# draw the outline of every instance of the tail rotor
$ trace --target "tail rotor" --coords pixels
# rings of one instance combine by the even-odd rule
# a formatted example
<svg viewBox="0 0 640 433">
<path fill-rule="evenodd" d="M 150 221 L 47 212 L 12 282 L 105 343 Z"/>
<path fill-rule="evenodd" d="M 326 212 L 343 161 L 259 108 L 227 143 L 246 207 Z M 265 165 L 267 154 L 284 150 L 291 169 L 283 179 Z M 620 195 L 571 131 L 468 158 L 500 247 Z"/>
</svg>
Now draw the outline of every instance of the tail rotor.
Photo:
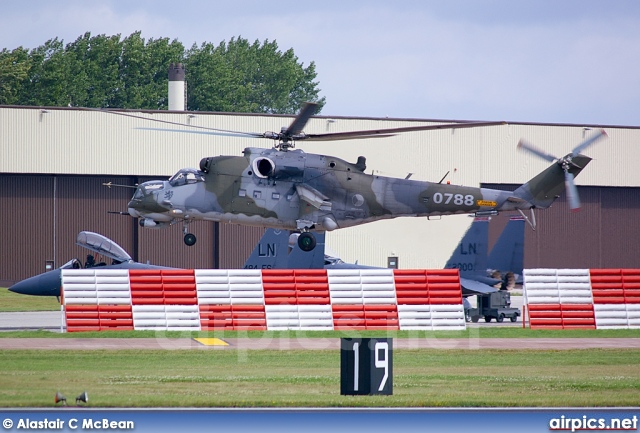
<svg viewBox="0 0 640 433">
<path fill-rule="evenodd" d="M 574 182 L 574 174 L 570 172 L 570 167 L 583 168 L 574 162 L 574 158 L 578 156 L 581 152 L 603 137 L 608 136 L 604 130 L 600 130 L 597 134 L 584 141 L 574 148 L 572 152 L 561 158 L 555 156 L 547 153 L 537 148 L 524 140 L 520 140 L 518 144 L 518 148 L 533 154 L 547 161 L 556 163 L 562 168 L 564 172 L 566 193 L 569 206 L 572 211 L 578 211 L 581 206 L 577 188 Z"/>
<path fill-rule="evenodd" d="M 609 137 L 604 129 L 600 129 L 597 134 L 581 143 L 581 144 L 575 147 L 572 152 L 572 156 L 576 156 L 582 151 L 593 144 L 598 140 L 603 137 Z"/>
<path fill-rule="evenodd" d="M 574 175 L 565 168 L 565 185 L 568 203 L 569 203 L 569 208 L 573 211 L 577 211 L 580 209 L 581 205 L 579 197 L 576 186 L 574 182 Z"/>
</svg>

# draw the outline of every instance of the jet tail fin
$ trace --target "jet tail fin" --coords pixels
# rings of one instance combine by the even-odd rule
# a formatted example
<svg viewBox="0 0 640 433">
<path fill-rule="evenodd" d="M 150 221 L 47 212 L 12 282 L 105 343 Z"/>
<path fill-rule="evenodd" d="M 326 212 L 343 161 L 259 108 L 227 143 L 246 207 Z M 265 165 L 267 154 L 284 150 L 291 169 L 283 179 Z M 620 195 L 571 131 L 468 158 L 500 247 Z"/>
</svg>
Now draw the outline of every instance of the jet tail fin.
<svg viewBox="0 0 640 433">
<path fill-rule="evenodd" d="M 525 220 L 521 217 L 511 217 L 509 221 L 489 254 L 487 264 L 488 268 L 498 271 L 502 274 L 513 273 L 516 277 L 521 278 L 523 271 L 524 247 L 524 230 Z"/>
<path fill-rule="evenodd" d="M 484 274 L 487 268 L 488 242 L 488 228 L 489 218 L 485 217 L 476 217 L 453 252 L 446 264 L 444 268 L 455 268 L 459 269 L 461 277 L 479 273 Z"/>
<path fill-rule="evenodd" d="M 302 251 L 297 244 L 297 242 L 290 242 L 290 232 L 286 230 L 267 229 L 247 260 L 244 265 L 244 269 L 321 269 L 324 267 L 325 233 L 315 233 L 316 241 L 316 246 L 312 251 L 308 252 Z"/>
<path fill-rule="evenodd" d="M 325 232 L 315 232 L 314 235 L 316 238 L 316 247 L 312 250 L 308 252 L 302 251 L 298 245 L 297 241 L 293 243 L 293 248 L 289 255 L 288 264 L 288 268 L 295 269 L 323 269 L 325 264 Z"/>
<path fill-rule="evenodd" d="M 287 267 L 287 263 L 289 251 L 289 232 L 286 230 L 267 229 L 247 260 L 244 265 L 244 269 L 283 269 Z"/>
</svg>

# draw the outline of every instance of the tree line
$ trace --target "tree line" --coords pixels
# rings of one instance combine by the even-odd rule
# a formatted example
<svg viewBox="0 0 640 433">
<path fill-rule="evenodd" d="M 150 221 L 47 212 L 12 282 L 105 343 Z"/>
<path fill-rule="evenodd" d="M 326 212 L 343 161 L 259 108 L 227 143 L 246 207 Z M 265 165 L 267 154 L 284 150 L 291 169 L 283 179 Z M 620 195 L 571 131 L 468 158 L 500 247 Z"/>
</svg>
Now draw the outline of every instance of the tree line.
<svg viewBox="0 0 640 433">
<path fill-rule="evenodd" d="M 0 53 L 0 105 L 63 106 L 162 110 L 168 107 L 168 71 L 170 63 L 182 63 L 185 67 L 188 110 L 234 112 L 294 114 L 306 100 L 318 102 L 318 113 L 325 103 L 325 97 L 320 98 L 314 61 L 304 68 L 292 49 L 280 51 L 276 41 L 251 42 L 240 37 L 216 45 L 206 42 L 187 50 L 181 42 L 167 38 L 145 40 L 139 31 L 126 37 L 101 35 L 93 36 L 88 32 L 66 45 L 57 37 L 30 51 L 21 47 L 11 50 L 4 48 Z"/>
</svg>

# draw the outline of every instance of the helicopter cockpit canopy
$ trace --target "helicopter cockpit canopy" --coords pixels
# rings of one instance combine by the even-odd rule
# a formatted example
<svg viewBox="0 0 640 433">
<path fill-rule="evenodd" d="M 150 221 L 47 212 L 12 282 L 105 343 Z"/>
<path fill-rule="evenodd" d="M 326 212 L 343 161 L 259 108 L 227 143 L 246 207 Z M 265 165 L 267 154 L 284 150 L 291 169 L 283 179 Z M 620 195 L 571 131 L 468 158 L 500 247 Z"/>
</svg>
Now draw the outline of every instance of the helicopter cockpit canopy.
<svg viewBox="0 0 640 433">
<path fill-rule="evenodd" d="M 204 177 L 203 173 L 195 169 L 191 168 L 184 168 L 179 171 L 169 179 L 170 185 L 174 187 L 188 184 L 192 184 L 204 181 Z"/>
</svg>

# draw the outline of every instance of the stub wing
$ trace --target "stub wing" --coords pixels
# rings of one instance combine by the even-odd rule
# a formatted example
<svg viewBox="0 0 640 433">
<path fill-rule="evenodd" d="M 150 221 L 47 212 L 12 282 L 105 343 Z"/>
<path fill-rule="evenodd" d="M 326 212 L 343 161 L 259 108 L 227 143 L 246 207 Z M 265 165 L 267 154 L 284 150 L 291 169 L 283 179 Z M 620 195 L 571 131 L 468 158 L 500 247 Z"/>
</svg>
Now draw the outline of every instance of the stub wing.
<svg viewBox="0 0 640 433">
<path fill-rule="evenodd" d="M 300 199 L 308 203 L 314 207 L 320 210 L 326 211 L 330 211 L 332 207 L 332 204 L 328 197 L 323 194 L 319 191 L 314 188 L 307 185 L 301 184 L 296 184 L 296 191 L 299 195 Z"/>
</svg>

